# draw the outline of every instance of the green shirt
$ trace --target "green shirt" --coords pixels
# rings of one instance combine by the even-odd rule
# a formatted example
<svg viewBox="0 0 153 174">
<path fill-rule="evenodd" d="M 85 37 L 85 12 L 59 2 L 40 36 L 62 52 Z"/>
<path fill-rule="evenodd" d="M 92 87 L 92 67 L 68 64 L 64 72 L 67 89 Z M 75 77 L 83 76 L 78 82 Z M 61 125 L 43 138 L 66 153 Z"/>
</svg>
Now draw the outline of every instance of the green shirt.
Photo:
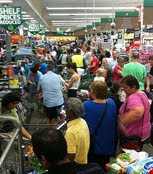
<svg viewBox="0 0 153 174">
<path fill-rule="evenodd" d="M 127 64 L 126 64 L 123 69 L 122 75 L 123 77 L 129 75 L 131 75 L 135 77 L 138 81 L 140 86 L 140 90 L 144 90 L 145 89 L 144 86 L 144 80 L 147 75 L 146 68 L 141 64 L 137 62 L 132 62 Z"/>
<path fill-rule="evenodd" d="M 15 107 L 14 109 L 13 109 L 9 111 L 4 113 L 3 115 L 6 115 L 14 117 L 19 123 L 20 121 L 19 116 L 18 115 L 16 111 L 17 111 Z"/>
</svg>

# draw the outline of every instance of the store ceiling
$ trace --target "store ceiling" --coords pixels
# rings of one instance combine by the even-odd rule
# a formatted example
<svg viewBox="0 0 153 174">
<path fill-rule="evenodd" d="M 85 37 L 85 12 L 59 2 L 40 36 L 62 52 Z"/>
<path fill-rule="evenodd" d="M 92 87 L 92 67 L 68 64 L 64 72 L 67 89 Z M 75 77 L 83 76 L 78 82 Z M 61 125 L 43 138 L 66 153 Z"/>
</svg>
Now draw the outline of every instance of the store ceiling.
<svg viewBox="0 0 153 174">
<path fill-rule="evenodd" d="M 114 7 L 114 11 L 133 11 L 137 10 L 135 8 L 142 4 L 142 0 L 14 0 L 10 0 L 8 1 L 13 1 L 13 3 L 9 3 L 9 6 L 21 6 L 23 11 L 27 13 L 22 15 L 31 15 L 29 16 L 23 16 L 26 18 L 33 18 L 37 20 L 43 24 L 46 27 L 51 30 L 56 30 L 56 28 L 58 28 L 66 30 L 70 28 L 72 29 L 72 30 L 76 28 L 85 26 L 86 24 L 89 25 L 94 21 L 100 21 L 101 18 L 110 17 L 112 17 L 112 6 Z M 7 0 L 0 0 L 1 6 L 2 2 Z M 95 1 L 95 13 L 94 10 L 94 1 Z"/>
</svg>

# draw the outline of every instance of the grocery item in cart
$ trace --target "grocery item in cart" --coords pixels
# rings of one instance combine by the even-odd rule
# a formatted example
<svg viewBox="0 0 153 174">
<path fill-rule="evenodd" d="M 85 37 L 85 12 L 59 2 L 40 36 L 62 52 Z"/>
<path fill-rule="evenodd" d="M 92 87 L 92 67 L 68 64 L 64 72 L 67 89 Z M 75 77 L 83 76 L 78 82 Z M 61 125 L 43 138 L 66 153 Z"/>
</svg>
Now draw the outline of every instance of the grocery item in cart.
<svg viewBox="0 0 153 174">
<path fill-rule="evenodd" d="M 126 173 L 129 174 L 147 174 L 151 171 L 153 170 L 153 157 L 149 157 L 151 158 L 146 158 L 146 159 L 139 162 L 137 162 L 128 166 L 126 170 Z"/>
</svg>

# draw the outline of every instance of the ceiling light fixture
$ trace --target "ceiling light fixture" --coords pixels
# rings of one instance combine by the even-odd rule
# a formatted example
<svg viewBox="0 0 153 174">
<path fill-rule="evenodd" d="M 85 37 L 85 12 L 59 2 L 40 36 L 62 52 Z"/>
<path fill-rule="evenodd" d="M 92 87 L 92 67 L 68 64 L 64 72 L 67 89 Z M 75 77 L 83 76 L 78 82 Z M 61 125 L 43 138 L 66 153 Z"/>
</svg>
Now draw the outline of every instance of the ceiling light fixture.
<svg viewBox="0 0 153 174">
<path fill-rule="evenodd" d="M 87 14 L 83 13 L 64 13 L 66 14 L 60 13 L 61 14 L 57 13 L 58 14 L 55 13 L 53 14 L 48 14 L 51 16 L 86 16 L 84 15 L 91 16 L 109 16 L 113 14 L 111 13 L 94 13 L 96 14 L 90 13 L 85 13 Z"/>
<path fill-rule="evenodd" d="M 101 20 L 101 18 L 86 18 L 86 20 Z M 84 17 L 80 18 L 73 18 L 71 19 L 78 20 L 84 20 Z"/>
<path fill-rule="evenodd" d="M 26 17 L 28 18 L 24 17 L 21 19 L 26 20 L 34 20 L 34 18 L 30 17 Z"/>
<path fill-rule="evenodd" d="M 86 5 L 86 0 L 84 1 L 85 5 L 85 18 L 87 24 L 87 18 L 86 12 L 87 14 Z M 87 29 L 88 32 L 87 28 L 87 25 L 86 26 L 85 33 Z M 94 18 L 94 17 L 93 16 L 93 18 Z"/>
<path fill-rule="evenodd" d="M 23 15 L 23 17 L 32 17 L 29 15 Z"/>
<path fill-rule="evenodd" d="M 24 14 L 28 13 L 23 11 L 20 13 Z"/>
<path fill-rule="evenodd" d="M 99 20 L 93 20 L 95 19 L 89 20 L 87 20 L 83 19 L 81 20 L 76 21 L 78 20 L 74 21 L 76 20 L 71 21 L 73 20 L 66 21 L 62 20 L 63 21 L 57 21 L 59 20 L 55 21 L 55 20 L 50 22 L 55 23 L 83 23 L 87 21 L 88 22 L 93 22 L 94 21 L 99 22 Z"/>
<path fill-rule="evenodd" d="M 0 0 L 0 3 L 13 3 L 13 1 L 11 0 Z"/>
<path fill-rule="evenodd" d="M 94 7 L 45 7 L 49 10 L 86 10 L 84 9 L 89 10 L 93 10 L 94 8 Z M 137 7 L 114 7 L 115 10 L 137 10 Z M 95 6 L 95 10 L 110 10 L 113 8 L 109 7 L 96 7 Z"/>
<path fill-rule="evenodd" d="M 95 5 L 95 0 L 93 0 L 93 15 L 95 15 L 95 9 L 96 3 Z M 93 24 L 94 23 L 93 31 L 96 31 L 95 22 L 94 20 Z"/>
<path fill-rule="evenodd" d="M 53 26 L 60 27 L 60 26 L 67 27 L 74 26 L 78 26 L 78 24 L 53 24 Z M 82 26 L 82 25 L 81 24 L 81 26 Z"/>
<path fill-rule="evenodd" d="M 66 30 L 66 32 L 70 32 L 72 30 L 70 28 Z"/>
</svg>

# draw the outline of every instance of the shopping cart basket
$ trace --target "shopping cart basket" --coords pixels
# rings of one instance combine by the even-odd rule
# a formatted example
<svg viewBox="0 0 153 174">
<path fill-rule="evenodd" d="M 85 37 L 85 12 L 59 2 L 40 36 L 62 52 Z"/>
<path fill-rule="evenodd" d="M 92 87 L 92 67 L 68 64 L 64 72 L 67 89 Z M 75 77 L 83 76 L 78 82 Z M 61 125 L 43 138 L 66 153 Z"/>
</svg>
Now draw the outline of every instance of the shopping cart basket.
<svg viewBox="0 0 153 174">
<path fill-rule="evenodd" d="M 10 116 L 0 116 L 1 127 L 0 136 L 0 148 L 1 152 L 0 159 L 0 170 L 1 174 L 11 174 L 9 173 L 16 174 L 23 174 L 24 170 L 23 149 L 22 151 L 22 141 L 21 128 L 20 124 L 16 121 L 16 119 Z M 4 122 L 12 122 L 15 127 L 11 133 L 9 131 L 9 133 L 2 131 L 2 126 Z"/>
<path fill-rule="evenodd" d="M 79 89 L 83 89 L 88 90 L 89 88 L 89 87 L 93 81 L 95 76 L 95 75 L 90 74 L 86 74 L 81 77 L 80 85 Z"/>
</svg>

